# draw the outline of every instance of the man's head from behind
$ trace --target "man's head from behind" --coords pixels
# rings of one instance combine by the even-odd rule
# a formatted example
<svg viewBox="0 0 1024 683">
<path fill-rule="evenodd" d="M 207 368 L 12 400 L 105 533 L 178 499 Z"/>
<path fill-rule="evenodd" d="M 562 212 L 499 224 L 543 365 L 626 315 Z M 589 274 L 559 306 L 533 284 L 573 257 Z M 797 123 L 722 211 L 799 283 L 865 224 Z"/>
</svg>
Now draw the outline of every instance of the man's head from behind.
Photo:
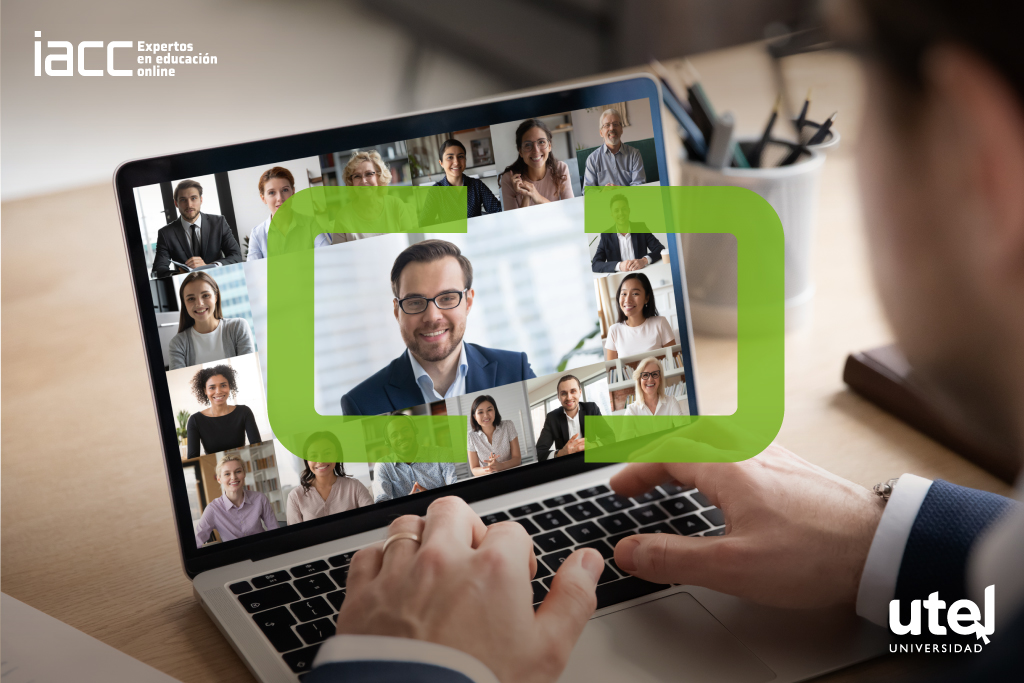
<svg viewBox="0 0 1024 683">
<path fill-rule="evenodd" d="M 403 340 L 410 351 L 421 362 L 439 362 L 458 352 L 465 331 L 466 321 L 473 304 L 472 265 L 455 244 L 442 240 L 426 240 L 409 246 L 396 258 L 391 273 L 391 280 L 394 297 L 394 314 L 399 324 Z"/>
<path fill-rule="evenodd" d="M 1015 16 L 1017 5 L 1007 0 L 985 0 L 980 4 L 963 0 L 888 2 L 881 0 L 842 4 L 831 22 L 835 32 L 868 54 L 864 124 L 860 136 L 860 177 L 873 266 L 884 306 L 899 342 L 921 379 L 948 411 L 1003 444 L 1020 447 L 1024 441 L 1024 173 L 1024 67 Z"/>
<path fill-rule="evenodd" d="M 621 117 L 618 111 L 610 108 L 603 111 L 599 119 L 599 131 L 600 137 L 604 140 L 606 145 L 613 148 L 618 146 L 622 141 L 623 126 Z"/>
<path fill-rule="evenodd" d="M 188 222 L 194 223 L 198 217 L 202 203 L 202 186 L 195 180 L 187 179 L 178 183 L 174 191 L 174 202 L 180 213 Z"/>
<path fill-rule="evenodd" d="M 580 381 L 573 375 L 569 374 L 561 377 L 556 386 L 556 393 L 559 401 L 566 413 L 573 414 L 578 408 L 579 404 L 582 399 L 582 389 Z"/>
</svg>

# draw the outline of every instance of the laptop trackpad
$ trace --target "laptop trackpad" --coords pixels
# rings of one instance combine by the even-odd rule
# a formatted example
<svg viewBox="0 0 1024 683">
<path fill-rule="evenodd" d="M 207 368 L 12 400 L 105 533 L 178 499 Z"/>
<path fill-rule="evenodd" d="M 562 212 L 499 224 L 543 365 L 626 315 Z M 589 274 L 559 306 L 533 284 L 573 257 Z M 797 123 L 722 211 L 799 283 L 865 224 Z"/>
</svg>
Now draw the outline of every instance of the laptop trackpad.
<svg viewBox="0 0 1024 683">
<path fill-rule="evenodd" d="M 561 681 L 627 681 L 637 683 L 673 681 L 754 683 L 773 679 L 776 675 L 688 593 L 678 593 L 657 600 L 591 620 L 574 650 Z"/>
</svg>

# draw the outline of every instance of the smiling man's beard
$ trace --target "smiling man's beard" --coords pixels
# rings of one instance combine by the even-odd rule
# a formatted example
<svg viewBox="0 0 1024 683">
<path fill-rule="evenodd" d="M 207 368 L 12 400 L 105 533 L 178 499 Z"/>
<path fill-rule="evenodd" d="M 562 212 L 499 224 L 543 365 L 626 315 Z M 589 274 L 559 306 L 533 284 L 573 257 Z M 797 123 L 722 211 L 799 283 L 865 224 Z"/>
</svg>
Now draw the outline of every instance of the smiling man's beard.
<svg viewBox="0 0 1024 683">
<path fill-rule="evenodd" d="M 421 328 L 415 329 L 410 336 L 403 328 L 402 333 L 403 340 L 411 353 L 421 360 L 431 362 L 438 362 L 447 358 L 460 347 L 465 332 L 465 322 L 455 325 L 447 321 L 433 329 L 425 330 Z M 423 332 L 435 331 L 450 326 L 449 343 L 442 348 L 428 349 L 419 335 Z"/>
</svg>

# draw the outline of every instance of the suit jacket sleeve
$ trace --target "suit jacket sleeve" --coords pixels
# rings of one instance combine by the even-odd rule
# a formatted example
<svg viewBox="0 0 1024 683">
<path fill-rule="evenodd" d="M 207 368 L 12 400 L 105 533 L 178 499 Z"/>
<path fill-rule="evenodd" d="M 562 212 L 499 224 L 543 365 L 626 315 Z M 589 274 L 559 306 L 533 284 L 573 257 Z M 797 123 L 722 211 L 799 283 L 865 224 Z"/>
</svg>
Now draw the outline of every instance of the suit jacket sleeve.
<svg viewBox="0 0 1024 683">
<path fill-rule="evenodd" d="M 213 259 L 224 265 L 242 262 L 240 249 L 236 240 L 226 219 L 222 219 L 221 226 L 221 232 L 220 249 L 224 256 Z"/>
<path fill-rule="evenodd" d="M 313 668 L 304 680 L 308 683 L 342 682 L 347 683 L 381 683 L 385 681 L 401 681 L 405 683 L 498 683 L 498 679 L 484 663 L 469 654 L 453 648 L 423 641 L 390 636 L 336 635 L 321 643 L 315 659 Z"/>
<path fill-rule="evenodd" d="M 967 560 L 974 543 L 990 525 L 1016 503 L 1010 499 L 991 493 L 954 485 L 942 480 L 935 480 L 930 488 L 915 519 L 905 547 L 896 585 L 895 598 L 901 600 L 923 599 L 936 590 L 947 604 L 967 597 L 966 574 Z"/>
<path fill-rule="evenodd" d="M 537 378 L 529 362 L 527 354 L 524 352 L 521 354 L 522 358 L 522 376 L 524 380 L 528 379 L 532 379 Z"/>
<path fill-rule="evenodd" d="M 158 236 L 152 272 L 153 276 L 159 278 L 171 276 L 170 262 L 171 258 L 167 238 L 168 232 L 165 228 L 158 231 Z"/>
<path fill-rule="evenodd" d="M 539 461 L 545 461 L 549 456 L 549 452 L 555 440 L 555 426 L 552 418 L 549 414 L 545 419 L 544 425 L 536 444 L 536 454 Z"/>
<path fill-rule="evenodd" d="M 615 237 L 605 233 L 600 235 L 598 247 L 592 260 L 592 272 L 606 272 L 610 273 L 614 272 L 620 259 L 610 260 L 614 257 L 610 252 L 608 242 Z"/>
<path fill-rule="evenodd" d="M 653 234 L 645 233 L 643 235 L 645 239 L 645 246 L 648 253 L 646 255 L 652 264 L 662 259 L 661 253 L 664 249 L 664 245 Z"/>
<path fill-rule="evenodd" d="M 344 415 L 361 415 L 363 414 L 360 408 L 355 403 L 350 394 L 346 394 L 341 397 L 341 408 Z"/>
</svg>

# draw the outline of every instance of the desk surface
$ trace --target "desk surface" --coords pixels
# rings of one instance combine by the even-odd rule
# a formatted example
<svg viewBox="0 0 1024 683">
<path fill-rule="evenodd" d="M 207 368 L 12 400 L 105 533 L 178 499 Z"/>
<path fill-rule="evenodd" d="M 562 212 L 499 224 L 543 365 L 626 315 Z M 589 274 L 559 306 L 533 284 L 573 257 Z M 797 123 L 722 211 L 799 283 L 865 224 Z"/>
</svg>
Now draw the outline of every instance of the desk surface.
<svg viewBox="0 0 1024 683">
<path fill-rule="evenodd" d="M 2 334 L 2 571 L 3 591 L 183 681 L 252 681 L 251 675 L 197 603 L 180 565 L 140 339 L 111 187 L 99 186 L 3 204 Z M 908 472 L 1002 493 L 1011 491 L 1005 484 L 852 394 L 840 380 L 846 354 L 890 342 L 866 262 L 850 147 L 856 136 L 851 115 L 842 131 L 844 148 L 825 163 L 814 264 L 817 293 L 813 323 L 786 338 L 786 416 L 778 441 L 811 461 L 865 486 Z M 762 125 L 774 99 L 766 61 L 759 50 L 749 47 L 694 57 L 711 98 L 721 110 L 732 110 L 744 131 Z M 845 58 L 822 54 L 789 59 L 784 71 L 792 92 L 800 95 L 815 86 L 814 113 L 823 117 L 843 106 L 853 114 L 861 88 L 856 68 Z M 706 412 L 730 412 L 735 400 L 735 342 L 699 337 L 697 347 L 699 388 Z M 827 677 L 831 682 L 902 672 L 907 663 L 878 660 Z"/>
</svg>

